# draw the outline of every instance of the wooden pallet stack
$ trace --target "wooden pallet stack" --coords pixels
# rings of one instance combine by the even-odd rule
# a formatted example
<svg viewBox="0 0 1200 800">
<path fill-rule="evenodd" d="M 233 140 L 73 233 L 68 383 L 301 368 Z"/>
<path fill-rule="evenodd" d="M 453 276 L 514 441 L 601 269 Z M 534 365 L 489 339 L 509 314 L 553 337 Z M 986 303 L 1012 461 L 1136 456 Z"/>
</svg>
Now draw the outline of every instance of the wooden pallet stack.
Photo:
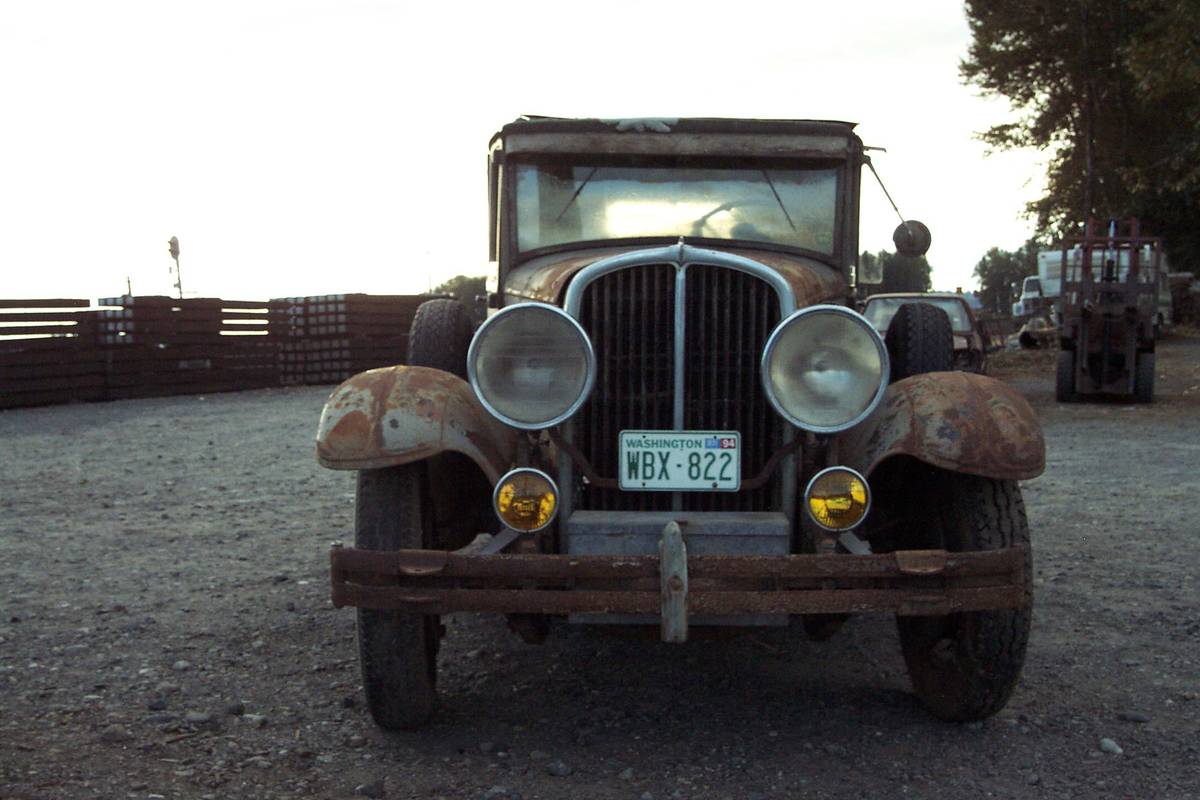
<svg viewBox="0 0 1200 800">
<path fill-rule="evenodd" d="M 105 397 L 105 374 L 96 340 L 94 313 L 87 310 L 90 301 L 81 299 L 0 300 L 0 408 L 41 405 L 62 402 L 64 397 L 80 400 L 99 400 Z"/>
<path fill-rule="evenodd" d="M 429 296 L 340 294 L 276 299 L 270 302 L 270 334 L 279 344 L 279 362 L 280 380 L 285 385 L 334 383 L 364 370 L 405 362 L 408 332 L 417 308 Z"/>
<path fill-rule="evenodd" d="M 267 303 L 259 301 L 232 301 L 215 298 L 174 299 L 162 296 L 125 296 L 101 299 L 97 330 L 99 343 L 104 352 L 109 399 L 230 391 L 279 385 L 275 351 L 267 330 Z"/>
<path fill-rule="evenodd" d="M 429 297 L 351 294 L 258 301 L 235 301 L 212 298 L 175 299 L 163 296 L 125 296 L 100 299 L 97 309 L 83 299 L 0 300 L 0 408 L 72 402 L 244 390 L 294 384 L 334 384 L 360 371 L 405 362 L 408 332 L 417 307 Z"/>
</svg>

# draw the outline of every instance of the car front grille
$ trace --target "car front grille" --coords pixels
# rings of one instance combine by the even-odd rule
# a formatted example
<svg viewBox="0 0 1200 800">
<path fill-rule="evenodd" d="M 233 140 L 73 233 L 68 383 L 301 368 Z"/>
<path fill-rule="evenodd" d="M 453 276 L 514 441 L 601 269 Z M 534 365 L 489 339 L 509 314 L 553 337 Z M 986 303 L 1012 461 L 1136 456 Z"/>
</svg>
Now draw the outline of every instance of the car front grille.
<svg viewBox="0 0 1200 800">
<path fill-rule="evenodd" d="M 592 395 L 573 421 L 573 439 L 601 477 L 616 477 L 618 432 L 626 429 L 669 430 L 674 428 L 674 375 L 677 266 L 673 264 L 643 264 L 603 274 L 584 289 L 578 319 L 593 341 L 597 359 L 597 380 Z M 760 359 L 765 342 L 780 318 L 780 303 L 772 286 L 747 272 L 707 264 L 687 264 L 684 303 L 685 312 L 683 430 L 730 430 L 742 433 L 742 481 L 755 477 L 783 441 L 783 423 L 768 403 L 760 379 Z M 781 483 L 778 471 L 764 486 L 747 492 L 680 492 L 683 511 L 763 511 L 780 509 Z M 673 502 L 670 492 L 625 492 L 586 485 L 576 507 L 589 510 L 672 510 Z"/>
</svg>

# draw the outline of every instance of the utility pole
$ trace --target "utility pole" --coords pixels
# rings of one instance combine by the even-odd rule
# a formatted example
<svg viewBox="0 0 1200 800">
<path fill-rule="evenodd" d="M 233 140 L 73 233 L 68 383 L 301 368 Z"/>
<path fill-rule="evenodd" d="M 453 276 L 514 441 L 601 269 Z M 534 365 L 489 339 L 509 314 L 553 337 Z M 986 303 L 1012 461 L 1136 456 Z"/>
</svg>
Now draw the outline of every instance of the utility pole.
<svg viewBox="0 0 1200 800">
<path fill-rule="evenodd" d="M 180 249 L 177 237 L 173 236 L 168 240 L 169 252 L 175 263 L 174 269 L 176 278 L 175 286 L 178 292 L 179 299 L 183 300 L 182 281 L 179 260 Z"/>
</svg>

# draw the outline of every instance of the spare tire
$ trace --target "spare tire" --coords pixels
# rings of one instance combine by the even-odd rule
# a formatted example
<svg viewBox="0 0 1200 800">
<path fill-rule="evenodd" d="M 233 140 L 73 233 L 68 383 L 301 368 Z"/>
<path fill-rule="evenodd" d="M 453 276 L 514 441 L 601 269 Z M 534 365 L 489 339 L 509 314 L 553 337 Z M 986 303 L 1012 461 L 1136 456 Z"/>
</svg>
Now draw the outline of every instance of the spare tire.
<svg viewBox="0 0 1200 800">
<path fill-rule="evenodd" d="M 470 312 L 464 304 L 454 299 L 434 299 L 422 303 L 418 308 L 409 333 L 407 363 L 412 366 L 430 367 L 451 373 L 463 379 L 467 379 L 467 354 L 475 326 Z"/>
<path fill-rule="evenodd" d="M 891 382 L 915 375 L 932 372 L 953 370 L 953 335 L 950 321 L 946 312 L 929 303 L 918 302 L 902 304 L 893 317 L 886 333 L 885 342 L 891 363 Z"/>
</svg>

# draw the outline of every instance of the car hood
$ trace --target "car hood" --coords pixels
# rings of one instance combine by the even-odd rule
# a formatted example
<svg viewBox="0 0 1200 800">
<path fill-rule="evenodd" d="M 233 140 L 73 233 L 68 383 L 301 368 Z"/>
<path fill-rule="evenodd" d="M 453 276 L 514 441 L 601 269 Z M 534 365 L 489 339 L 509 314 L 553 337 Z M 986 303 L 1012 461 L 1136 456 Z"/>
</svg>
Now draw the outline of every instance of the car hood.
<svg viewBox="0 0 1200 800">
<path fill-rule="evenodd" d="M 565 289 L 575 275 L 587 266 L 602 259 L 647 248 L 642 246 L 600 248 L 542 256 L 531 260 L 511 270 L 505 279 L 503 289 L 506 304 L 514 302 L 533 301 L 562 305 Z M 842 275 L 834 268 L 817 260 L 798 255 L 740 247 L 714 247 L 706 244 L 705 248 L 718 250 L 753 260 L 778 273 L 793 289 L 797 309 L 824 302 L 843 302 L 848 294 L 848 286 Z"/>
</svg>

